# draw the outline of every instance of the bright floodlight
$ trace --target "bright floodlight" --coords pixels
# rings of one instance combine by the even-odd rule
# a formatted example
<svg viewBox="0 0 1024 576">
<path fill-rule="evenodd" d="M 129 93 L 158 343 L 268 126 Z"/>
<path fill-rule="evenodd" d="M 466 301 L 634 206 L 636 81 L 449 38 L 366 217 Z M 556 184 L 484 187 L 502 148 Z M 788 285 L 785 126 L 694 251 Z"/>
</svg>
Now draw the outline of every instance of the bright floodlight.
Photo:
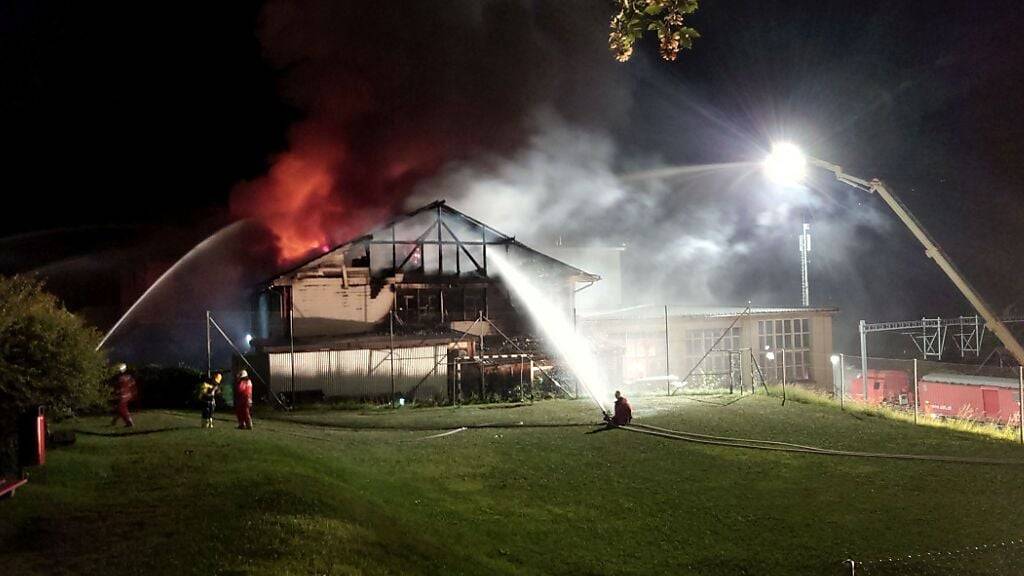
<svg viewBox="0 0 1024 576">
<path fill-rule="evenodd" d="M 249 343 L 250 345 L 254 338 L 251 334 L 246 334 L 245 339 L 247 346 Z"/>
<path fill-rule="evenodd" d="M 764 163 L 764 170 L 769 179 L 780 184 L 797 184 L 803 180 L 806 170 L 806 158 L 799 148 L 790 143 L 779 143 L 773 145 L 772 152 L 766 159 Z"/>
</svg>

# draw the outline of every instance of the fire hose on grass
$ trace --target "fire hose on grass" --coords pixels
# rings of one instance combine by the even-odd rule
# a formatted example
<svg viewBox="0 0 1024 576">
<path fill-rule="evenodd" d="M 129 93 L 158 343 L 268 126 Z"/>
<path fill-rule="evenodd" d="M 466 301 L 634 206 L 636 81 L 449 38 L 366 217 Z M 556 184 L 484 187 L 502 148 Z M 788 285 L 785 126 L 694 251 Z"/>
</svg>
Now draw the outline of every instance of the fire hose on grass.
<svg viewBox="0 0 1024 576">
<path fill-rule="evenodd" d="M 725 437 L 678 431 L 641 424 L 630 424 L 619 428 L 627 431 L 701 444 L 728 447 L 781 452 L 816 454 L 821 455 L 939 462 L 950 463 L 1024 466 L 1024 460 L 1013 460 L 916 454 L 900 454 L 837 450 L 805 445 L 775 441 Z"/>
</svg>

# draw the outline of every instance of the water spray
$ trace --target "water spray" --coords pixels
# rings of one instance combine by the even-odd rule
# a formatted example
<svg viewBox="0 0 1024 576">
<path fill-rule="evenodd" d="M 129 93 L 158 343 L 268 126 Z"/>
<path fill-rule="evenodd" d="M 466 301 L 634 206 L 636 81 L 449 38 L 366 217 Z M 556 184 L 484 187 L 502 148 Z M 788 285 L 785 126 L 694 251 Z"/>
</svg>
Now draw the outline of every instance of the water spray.
<svg viewBox="0 0 1024 576">
<path fill-rule="evenodd" d="M 552 302 L 514 265 L 499 251 L 488 254 L 489 263 L 493 263 L 508 288 L 514 292 L 525 306 L 531 318 L 566 362 L 584 389 L 602 412 L 606 416 L 609 412 L 601 398 L 607 398 L 607 379 L 598 367 L 599 363 L 588 342 L 577 334 L 564 311 Z"/>
<path fill-rule="evenodd" d="M 225 234 L 243 225 L 245 221 L 241 220 L 224 227 L 207 237 L 174 263 L 171 267 L 158 277 L 156 281 L 146 289 L 143 293 L 129 308 L 103 337 L 95 348 L 95 352 L 99 350 L 121 325 L 146 298 L 158 286 L 169 276 L 178 269 L 181 265 L 216 239 Z"/>
<path fill-rule="evenodd" d="M 485 318 L 481 314 L 481 318 L 493 329 L 518 351 L 521 355 L 528 356 L 530 355 L 524 348 L 520 346 L 489 319 Z M 541 372 L 544 376 L 569 396 L 573 395 L 571 391 L 564 386 L 541 366 L 537 366 L 537 370 Z M 577 393 L 575 397 L 579 397 Z"/>
<path fill-rule="evenodd" d="M 684 165 L 638 171 L 620 175 L 619 179 L 624 182 L 668 179 L 681 176 L 687 176 L 717 171 L 742 168 L 748 169 L 759 166 L 753 162 L 730 162 L 724 163 L 693 165 Z"/>
</svg>

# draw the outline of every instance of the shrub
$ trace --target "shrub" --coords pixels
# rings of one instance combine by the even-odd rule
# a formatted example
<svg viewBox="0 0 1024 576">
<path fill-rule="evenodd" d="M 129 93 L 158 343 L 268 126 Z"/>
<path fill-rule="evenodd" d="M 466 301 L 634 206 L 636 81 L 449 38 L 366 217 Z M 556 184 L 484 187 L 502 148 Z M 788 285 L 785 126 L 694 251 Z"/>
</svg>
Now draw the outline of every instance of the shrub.
<svg viewBox="0 0 1024 576">
<path fill-rule="evenodd" d="M 68 416 L 77 412 L 105 406 L 109 394 L 103 380 L 109 375 L 104 353 L 95 350 L 102 335 L 77 316 L 67 311 L 54 296 L 44 291 L 40 280 L 20 276 L 0 277 L 0 431 L 10 431 L 17 413 L 37 405 L 46 405 L 50 414 L 56 417 Z"/>
</svg>

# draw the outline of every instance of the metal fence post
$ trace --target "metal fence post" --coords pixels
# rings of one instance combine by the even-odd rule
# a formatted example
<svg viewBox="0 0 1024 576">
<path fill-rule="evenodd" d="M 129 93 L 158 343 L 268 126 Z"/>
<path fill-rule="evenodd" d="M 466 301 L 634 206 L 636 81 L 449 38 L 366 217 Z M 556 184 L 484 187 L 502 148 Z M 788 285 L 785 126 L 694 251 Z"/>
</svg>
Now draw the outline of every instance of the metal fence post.
<svg viewBox="0 0 1024 576">
<path fill-rule="evenodd" d="M 534 369 L 535 371 L 534 361 L 532 356 L 530 356 L 530 397 L 531 403 L 534 399 Z"/>
<path fill-rule="evenodd" d="M 212 378 L 212 350 L 211 331 L 210 318 L 211 314 L 208 309 L 206 312 L 206 338 L 207 360 L 207 379 Z"/>
<path fill-rule="evenodd" d="M 845 355 L 841 353 L 840 356 L 840 402 L 841 410 L 845 410 L 844 400 L 845 398 Z"/>
<path fill-rule="evenodd" d="M 916 425 L 918 422 L 919 407 L 918 380 L 918 359 L 914 357 L 914 374 L 913 372 L 914 380 L 914 421 Z"/>
<path fill-rule="evenodd" d="M 729 359 L 729 383 L 730 395 L 734 393 L 734 374 L 735 370 L 733 358 L 733 354 L 730 352 L 728 357 Z M 742 385 L 741 390 L 742 392 Z"/>
<path fill-rule="evenodd" d="M 670 362 L 669 347 L 669 335 L 668 312 L 668 306 L 664 305 L 664 323 L 665 331 L 664 329 L 666 353 L 666 369 L 665 373 L 666 379 L 666 390 L 667 396 L 671 396 Z"/>
<path fill-rule="evenodd" d="M 577 315 L 577 310 L 575 305 L 572 310 L 573 316 L 573 332 L 578 338 Z M 574 399 L 579 399 L 579 377 L 575 378 Z"/>
<path fill-rule="evenodd" d="M 390 378 L 391 392 L 390 403 L 393 408 L 396 401 L 395 397 L 396 395 L 395 375 L 394 356 L 394 310 L 391 310 L 389 314 L 389 349 L 390 371 Z"/>
<path fill-rule="evenodd" d="M 862 399 L 865 404 L 868 403 L 868 361 L 866 335 L 866 322 L 862 319 L 859 324 L 859 329 L 861 356 L 861 361 L 862 373 L 861 375 L 863 387 L 863 397 Z"/>
<path fill-rule="evenodd" d="M 786 400 L 786 382 L 787 378 L 786 363 L 786 353 L 785 349 L 781 349 L 782 371 L 782 391 L 783 397 L 782 404 L 784 407 Z"/>
<path fill-rule="evenodd" d="M 289 297 L 289 345 L 290 367 L 291 389 L 291 403 L 294 408 L 295 405 L 295 361 L 294 338 L 294 302 L 293 297 Z"/>
<path fill-rule="evenodd" d="M 520 353 L 519 374 L 519 401 L 523 402 L 525 398 L 524 385 L 524 376 L 525 364 L 524 355 Z"/>
</svg>

